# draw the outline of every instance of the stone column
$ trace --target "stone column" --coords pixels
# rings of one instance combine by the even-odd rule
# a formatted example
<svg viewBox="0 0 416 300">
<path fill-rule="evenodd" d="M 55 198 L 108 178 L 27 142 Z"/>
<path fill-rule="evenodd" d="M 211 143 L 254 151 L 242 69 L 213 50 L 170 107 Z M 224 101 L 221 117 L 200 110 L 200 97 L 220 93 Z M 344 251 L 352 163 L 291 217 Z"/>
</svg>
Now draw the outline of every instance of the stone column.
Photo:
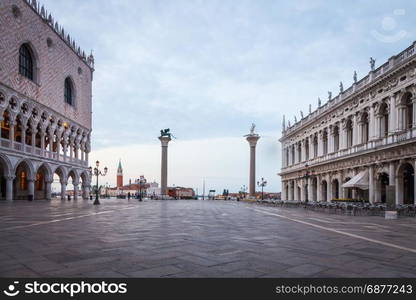
<svg viewBox="0 0 416 300">
<path fill-rule="evenodd" d="M 347 137 L 348 139 L 347 132 L 347 120 L 343 119 L 340 125 L 340 150 L 346 149 L 347 147 Z"/>
<path fill-rule="evenodd" d="M 41 145 L 41 156 L 44 157 L 45 155 L 44 156 L 45 152 L 45 133 L 44 131 L 40 131 Z"/>
<path fill-rule="evenodd" d="M 286 189 L 286 184 L 287 184 L 286 182 L 282 180 L 281 195 L 281 199 L 282 201 L 286 201 L 287 200 Z"/>
<path fill-rule="evenodd" d="M 307 179 L 308 189 L 308 199 L 306 200 L 311 201 L 315 201 L 313 191 L 313 184 L 312 184 L 313 182 L 312 177 L 310 177 Z"/>
<path fill-rule="evenodd" d="M 330 202 L 332 199 L 332 180 L 331 175 L 328 174 L 327 177 L 327 199 L 324 199 L 328 202 Z"/>
<path fill-rule="evenodd" d="M 317 178 L 317 190 L 316 195 L 317 193 L 317 197 L 316 201 L 320 202 L 323 201 L 322 196 L 322 187 L 321 182 L 322 184 L 322 179 L 320 175 L 318 175 Z"/>
<path fill-rule="evenodd" d="M 66 194 L 67 181 L 66 180 L 62 180 L 60 181 L 61 183 L 61 200 L 65 200 Z"/>
<path fill-rule="evenodd" d="M 382 137 L 382 131 L 384 134 L 385 129 L 384 128 L 384 122 L 382 122 L 383 118 L 383 116 L 379 115 L 377 115 L 376 118 L 375 128 L 375 132 L 374 136 L 377 140 L 378 139 Z"/>
<path fill-rule="evenodd" d="M 32 154 L 35 154 L 36 140 L 36 131 L 37 133 L 36 127 L 35 129 L 32 125 L 32 133 L 31 137 L 32 149 Z"/>
<path fill-rule="evenodd" d="M 161 158 L 161 193 L 162 197 L 167 195 L 166 194 L 167 190 L 168 174 L 168 144 L 171 140 L 171 136 L 160 136 L 159 139 L 161 142 L 162 151 Z"/>
<path fill-rule="evenodd" d="M 351 118 L 352 126 L 352 136 L 353 134 L 352 141 L 352 146 L 354 146 L 358 144 L 359 143 L 358 134 L 360 130 L 358 129 L 360 129 L 357 123 L 357 117 L 355 115 Z"/>
<path fill-rule="evenodd" d="M 15 120 L 10 119 L 10 129 L 9 134 L 10 144 L 10 148 L 13 149 L 14 149 L 14 144 L 15 128 Z"/>
<path fill-rule="evenodd" d="M 65 141 L 63 144 L 63 161 L 66 162 L 67 160 L 67 144 Z"/>
<path fill-rule="evenodd" d="M 46 200 L 50 200 L 52 199 L 51 195 L 52 191 L 51 185 L 53 181 L 54 180 L 47 180 L 46 182 L 45 180 L 46 186 L 45 185 L 46 195 Z"/>
<path fill-rule="evenodd" d="M 74 146 L 73 141 L 70 141 L 69 144 L 70 153 L 69 157 L 69 161 L 72 161 L 73 159 L 73 152 L 74 148 L 73 150 Z"/>
<path fill-rule="evenodd" d="M 304 138 L 301 142 L 301 155 L 300 162 L 305 161 L 306 161 L 306 141 Z"/>
<path fill-rule="evenodd" d="M 397 203 L 398 195 L 397 196 L 396 179 L 396 173 L 395 162 L 390 162 L 389 167 L 389 186 L 393 188 L 394 190 L 395 199 L 395 203 Z"/>
<path fill-rule="evenodd" d="M 369 175 L 369 201 L 370 203 L 374 203 L 375 194 L 374 191 L 374 168 L 371 164 L 368 169 Z"/>
<path fill-rule="evenodd" d="M 315 158 L 314 153 L 313 138 L 312 134 L 309 138 L 309 159 L 311 159 Z"/>
<path fill-rule="evenodd" d="M 26 126 L 25 121 L 23 121 L 21 127 L 21 141 L 22 151 L 25 152 L 26 152 L 26 136 L 27 124 Z"/>
<path fill-rule="evenodd" d="M 58 134 L 57 137 L 57 145 L 56 149 L 57 155 L 57 160 L 60 160 L 61 143 L 61 138 L 62 138 L 61 134 Z"/>
<path fill-rule="evenodd" d="M 339 189 L 338 194 L 339 192 L 339 198 L 344 199 L 345 199 L 345 197 L 343 185 L 344 177 L 343 170 L 340 170 L 339 173 L 340 173 L 339 180 Z"/>
<path fill-rule="evenodd" d="M 305 202 L 306 198 L 305 200 L 305 187 L 306 189 L 305 181 L 306 180 L 302 179 L 300 181 L 300 200 L 301 202 Z"/>
<path fill-rule="evenodd" d="M 389 129 L 388 127 L 389 135 L 390 135 L 394 134 L 396 130 L 397 126 L 396 114 L 397 114 L 395 102 L 395 97 L 393 96 L 391 96 L 389 102 Z"/>
<path fill-rule="evenodd" d="M 396 205 L 402 204 L 403 202 L 403 190 L 404 189 L 400 188 L 400 180 L 399 178 L 401 175 L 395 177 L 395 195 Z"/>
<path fill-rule="evenodd" d="M 78 200 L 79 184 L 79 182 L 73 182 L 74 192 L 74 193 L 73 197 L 74 201 Z"/>
<path fill-rule="evenodd" d="M 49 136 L 49 149 L 50 153 L 49 154 L 49 158 L 53 158 L 53 145 L 54 141 L 53 138 L 53 134 L 50 133 Z"/>
<path fill-rule="evenodd" d="M 31 178 L 29 178 L 27 179 L 28 189 L 28 193 L 29 197 L 31 194 L 33 197 L 33 201 L 34 199 L 35 194 L 34 191 L 34 185 L 35 179 Z"/>
<path fill-rule="evenodd" d="M 369 133 L 368 139 L 369 141 L 373 140 L 377 137 L 376 132 L 376 123 L 374 107 L 371 104 L 368 116 L 368 127 L 369 125 L 368 131 L 368 135 Z"/>
<path fill-rule="evenodd" d="M 250 134 L 246 136 L 247 141 L 249 142 L 250 150 L 250 158 L 249 189 L 249 194 L 250 198 L 255 196 L 256 188 L 256 158 L 256 147 L 257 143 L 260 138 L 260 136 L 256 134 Z"/>
<path fill-rule="evenodd" d="M 398 108 L 398 130 L 400 131 L 405 130 L 406 125 L 406 106 L 404 105 L 399 105 Z"/>
<path fill-rule="evenodd" d="M 353 199 L 357 199 L 357 191 L 354 187 L 352 190 L 352 197 Z M 353 176 L 356 176 L 358 174 L 358 170 L 357 169 L 353 169 Z"/>
<path fill-rule="evenodd" d="M 323 154 L 323 131 L 320 131 L 318 134 L 318 157 L 322 156 Z"/>
<path fill-rule="evenodd" d="M 15 176 L 7 176 L 5 177 L 6 181 L 6 200 L 9 201 L 13 201 L 13 182 L 15 178 Z"/>
</svg>

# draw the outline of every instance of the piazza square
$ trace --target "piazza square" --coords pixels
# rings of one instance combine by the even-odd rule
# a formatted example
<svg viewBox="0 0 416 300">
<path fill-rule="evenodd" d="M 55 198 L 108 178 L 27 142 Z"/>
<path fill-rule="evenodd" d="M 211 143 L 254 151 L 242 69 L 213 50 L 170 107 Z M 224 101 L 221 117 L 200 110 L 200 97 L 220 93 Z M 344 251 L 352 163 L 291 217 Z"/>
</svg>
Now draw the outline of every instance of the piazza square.
<svg viewBox="0 0 416 300">
<path fill-rule="evenodd" d="M 415 4 L 405 0 L 378 6 L 363 4 L 360 13 L 352 3 L 336 4 L 326 1 L 276 1 L 233 3 L 190 1 L 104 1 L 0 0 L 0 286 L 6 296 L 16 296 L 26 280 L 66 280 L 120 284 L 122 278 L 133 290 L 146 278 L 218 279 L 226 286 L 226 279 L 276 279 L 269 291 L 279 297 L 278 282 L 292 287 L 310 284 L 343 284 L 374 295 L 385 279 L 396 283 L 399 294 L 412 294 L 416 268 L 416 50 L 413 12 Z"/>
</svg>

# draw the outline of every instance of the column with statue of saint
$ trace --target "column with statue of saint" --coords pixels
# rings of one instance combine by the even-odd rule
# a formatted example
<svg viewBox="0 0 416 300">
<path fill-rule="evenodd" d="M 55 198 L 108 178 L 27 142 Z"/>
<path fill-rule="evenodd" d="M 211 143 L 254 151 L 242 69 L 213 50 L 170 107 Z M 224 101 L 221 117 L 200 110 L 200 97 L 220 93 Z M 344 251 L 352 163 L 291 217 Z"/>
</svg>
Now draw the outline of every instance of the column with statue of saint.
<svg viewBox="0 0 416 300">
<path fill-rule="evenodd" d="M 168 165 L 167 167 L 168 161 L 168 144 L 171 140 L 171 136 L 170 129 L 165 129 L 160 131 L 161 133 L 159 139 L 161 143 L 162 150 L 161 157 L 161 192 L 162 200 L 167 194 L 167 179 Z"/>
<path fill-rule="evenodd" d="M 245 135 L 247 141 L 248 141 L 250 148 L 250 160 L 249 181 L 249 196 L 251 197 L 255 197 L 256 187 L 256 147 L 257 143 L 260 138 L 260 136 L 259 135 L 255 133 L 255 124 L 253 123 L 251 127 L 250 132 L 249 134 Z"/>
</svg>

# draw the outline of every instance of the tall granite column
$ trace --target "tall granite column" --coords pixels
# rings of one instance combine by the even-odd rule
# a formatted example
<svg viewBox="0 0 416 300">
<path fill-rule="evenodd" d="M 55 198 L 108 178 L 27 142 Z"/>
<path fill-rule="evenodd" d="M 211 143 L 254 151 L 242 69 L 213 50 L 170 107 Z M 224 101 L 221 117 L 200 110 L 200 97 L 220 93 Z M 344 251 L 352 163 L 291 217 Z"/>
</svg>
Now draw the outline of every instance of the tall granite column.
<svg viewBox="0 0 416 300">
<path fill-rule="evenodd" d="M 171 140 L 171 136 L 160 136 L 159 139 L 161 142 L 162 151 L 161 156 L 161 193 L 162 197 L 166 195 L 167 187 L 167 172 L 168 152 L 168 144 Z"/>
<path fill-rule="evenodd" d="M 256 174 L 255 176 L 256 168 L 256 147 L 257 143 L 260 138 L 261 137 L 257 134 L 251 133 L 245 137 L 249 143 L 250 147 L 250 163 L 249 184 L 249 196 L 254 198 L 256 189 L 255 186 Z"/>
</svg>

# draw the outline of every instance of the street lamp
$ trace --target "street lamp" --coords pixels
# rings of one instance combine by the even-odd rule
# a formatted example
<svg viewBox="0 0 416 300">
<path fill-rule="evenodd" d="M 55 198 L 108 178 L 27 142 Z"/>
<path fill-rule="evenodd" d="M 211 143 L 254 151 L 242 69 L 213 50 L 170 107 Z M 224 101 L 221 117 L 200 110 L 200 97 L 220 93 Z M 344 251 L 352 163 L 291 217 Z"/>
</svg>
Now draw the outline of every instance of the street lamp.
<svg viewBox="0 0 416 300">
<path fill-rule="evenodd" d="M 265 179 L 263 178 L 262 177 L 260 183 L 258 180 L 257 185 L 257 186 L 261 187 L 262 192 L 261 192 L 262 194 L 261 199 L 264 200 L 264 195 L 263 197 L 264 193 L 263 190 L 266 185 L 267 185 L 267 181 L 263 180 Z"/>
<path fill-rule="evenodd" d="M 246 198 L 246 193 L 247 189 L 246 185 L 243 185 L 240 190 L 240 194 L 241 193 L 243 198 Z"/>
<path fill-rule="evenodd" d="M 95 200 L 93 204 L 96 205 L 100 205 L 99 199 L 99 195 L 98 180 L 99 176 L 105 176 L 107 173 L 109 168 L 105 167 L 103 173 L 100 169 L 99 171 L 99 165 L 100 163 L 97 159 L 96 163 L 96 167 L 93 169 L 90 165 L 89 170 L 91 176 L 96 176 L 96 189 L 95 191 L 96 195 Z"/>
<path fill-rule="evenodd" d="M 305 179 L 306 181 L 306 186 L 308 183 L 309 178 L 311 178 L 311 174 L 312 172 L 312 176 L 314 172 L 313 170 L 310 172 L 308 168 L 309 166 L 306 162 L 305 167 L 305 171 L 306 169 L 305 175 L 301 176 L 299 176 L 299 179 Z M 309 197 L 311 197 L 312 196 L 308 194 L 308 190 L 307 189 L 304 195 L 308 195 L 306 196 L 305 197 L 305 202 L 307 202 L 309 201 Z"/>
<path fill-rule="evenodd" d="M 147 182 L 147 181 L 143 175 L 138 179 L 136 179 L 136 182 L 139 186 L 139 201 L 142 201 L 142 188 Z"/>
</svg>

